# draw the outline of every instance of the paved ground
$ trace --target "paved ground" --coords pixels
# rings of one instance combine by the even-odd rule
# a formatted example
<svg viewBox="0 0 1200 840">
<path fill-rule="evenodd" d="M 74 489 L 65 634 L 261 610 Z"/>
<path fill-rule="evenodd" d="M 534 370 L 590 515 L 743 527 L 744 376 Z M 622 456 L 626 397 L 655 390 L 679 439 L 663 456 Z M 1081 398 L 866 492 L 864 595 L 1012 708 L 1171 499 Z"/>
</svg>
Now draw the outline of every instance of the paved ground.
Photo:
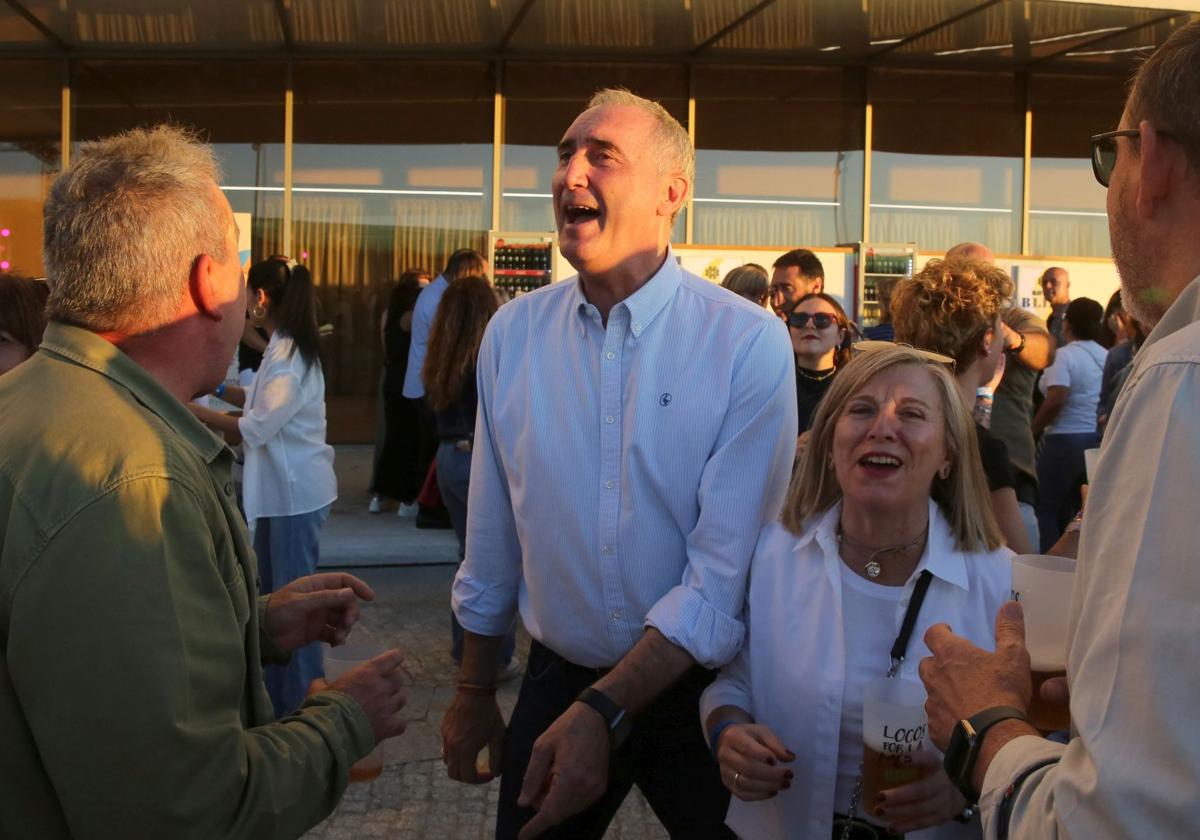
<svg viewBox="0 0 1200 840">
<path fill-rule="evenodd" d="M 322 568 L 332 567 L 344 562 L 361 567 L 354 570 L 376 590 L 377 600 L 366 607 L 356 635 L 403 648 L 413 681 L 408 708 L 410 723 L 406 734 L 385 744 L 384 774 L 371 782 L 352 784 L 334 814 L 306 835 L 307 840 L 336 840 L 379 837 L 391 840 L 472 840 L 492 837 L 499 782 L 477 787 L 454 783 L 447 778 L 440 757 L 439 723 L 452 693 L 454 670 L 449 654 L 448 593 L 455 569 L 456 545 L 452 532 L 418 531 L 410 520 L 400 520 L 393 514 L 366 515 L 370 449 L 362 447 L 338 447 L 337 456 L 340 495 L 322 539 Z M 619 813 L 607 836 L 621 840 L 657 840 L 668 837 L 636 789 Z M 502 686 L 498 699 L 507 715 L 516 699 L 518 681 Z M 522 630 L 517 647 L 523 658 L 529 640 Z M 380 556 L 403 565 L 379 567 Z"/>
</svg>

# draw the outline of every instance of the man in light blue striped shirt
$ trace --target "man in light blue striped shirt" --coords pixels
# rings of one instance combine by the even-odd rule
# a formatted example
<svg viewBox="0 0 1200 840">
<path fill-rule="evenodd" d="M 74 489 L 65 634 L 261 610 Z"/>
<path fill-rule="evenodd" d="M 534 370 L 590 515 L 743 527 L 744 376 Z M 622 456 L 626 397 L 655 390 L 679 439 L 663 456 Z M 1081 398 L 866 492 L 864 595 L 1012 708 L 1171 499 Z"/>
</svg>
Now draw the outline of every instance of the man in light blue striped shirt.
<svg viewBox="0 0 1200 840">
<path fill-rule="evenodd" d="M 760 526 L 779 514 L 795 447 L 796 408 L 791 345 L 784 324 L 765 310 L 680 269 L 669 248 L 669 231 L 693 181 L 694 157 L 687 133 L 662 107 L 624 91 L 601 91 L 561 140 L 553 193 L 561 249 L 579 276 L 523 296 L 502 308 L 487 330 L 478 361 L 479 406 L 471 479 L 466 558 L 454 582 L 453 608 L 468 636 L 457 691 L 443 723 L 444 754 L 451 778 L 479 784 L 503 772 L 496 837 L 600 837 L 631 786 L 637 783 L 674 837 L 731 837 L 723 822 L 728 798 L 700 731 L 697 700 L 713 669 L 730 660 L 743 644 L 742 607 L 749 563 Z M 534 641 L 523 686 L 507 732 L 495 700 L 496 648 L 519 612 Z M 482 747 L 489 747 L 490 773 L 477 772 L 474 764 Z"/>
</svg>

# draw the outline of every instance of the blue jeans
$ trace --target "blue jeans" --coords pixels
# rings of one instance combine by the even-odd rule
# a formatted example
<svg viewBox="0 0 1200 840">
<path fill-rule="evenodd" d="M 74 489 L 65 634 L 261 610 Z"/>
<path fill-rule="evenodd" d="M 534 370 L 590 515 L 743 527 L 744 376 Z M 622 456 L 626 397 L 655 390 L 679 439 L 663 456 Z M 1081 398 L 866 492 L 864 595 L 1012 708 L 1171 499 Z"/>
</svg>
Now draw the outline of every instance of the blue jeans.
<svg viewBox="0 0 1200 840">
<path fill-rule="evenodd" d="M 1044 552 L 1054 545 L 1061 536 L 1066 526 L 1078 511 L 1081 503 L 1079 488 L 1085 479 L 1085 467 L 1084 450 L 1098 446 L 1099 438 L 1095 432 L 1068 434 L 1047 434 L 1043 436 L 1041 448 L 1037 461 L 1039 492 L 1037 510 L 1040 550 Z"/>
<path fill-rule="evenodd" d="M 257 556 L 262 594 L 272 593 L 299 578 L 316 572 L 319 550 L 319 532 L 330 511 L 330 505 L 314 512 L 284 517 L 265 517 L 257 520 L 254 535 L 254 548 Z M 264 664 L 264 679 L 277 717 L 282 717 L 298 708 L 305 698 L 310 682 L 324 676 L 321 644 L 313 643 L 293 652 L 291 660 L 287 665 Z"/>
<path fill-rule="evenodd" d="M 471 453 L 459 451 L 453 441 L 444 441 L 439 444 L 437 455 L 437 473 L 438 487 L 448 512 L 458 541 L 460 564 L 465 556 L 465 536 L 469 482 L 471 463 Z M 461 662 L 463 653 L 464 631 L 452 610 L 450 616 L 452 644 L 451 656 L 455 662 Z M 515 647 L 515 626 L 505 637 L 501 647 L 499 662 L 503 665 L 507 664 L 513 656 Z"/>
</svg>

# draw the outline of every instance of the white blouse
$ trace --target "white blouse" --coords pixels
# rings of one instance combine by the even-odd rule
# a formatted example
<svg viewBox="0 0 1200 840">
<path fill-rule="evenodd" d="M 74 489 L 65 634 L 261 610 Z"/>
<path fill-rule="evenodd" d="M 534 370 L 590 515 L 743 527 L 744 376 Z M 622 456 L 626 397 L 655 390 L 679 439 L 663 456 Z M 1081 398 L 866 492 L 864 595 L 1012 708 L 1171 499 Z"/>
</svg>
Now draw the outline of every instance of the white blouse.
<svg viewBox="0 0 1200 840">
<path fill-rule="evenodd" d="M 260 367 L 247 391 L 244 412 L 238 423 L 244 446 L 243 504 L 247 519 L 252 525 L 259 517 L 279 517 L 313 512 L 331 504 L 337 497 L 336 477 L 333 469 L 334 451 L 326 442 L 326 423 L 323 376 L 319 364 L 307 365 L 291 338 L 275 330 L 265 350 Z"/>
<path fill-rule="evenodd" d="M 770 800 L 748 803 L 732 797 L 726 822 L 742 839 L 830 837 L 837 782 L 843 701 L 847 693 L 846 643 L 843 628 L 843 588 L 836 534 L 842 504 L 807 520 L 803 535 L 796 537 L 774 522 L 762 530 L 751 565 L 745 621 L 747 635 L 740 653 L 705 691 L 701 701 L 702 726 L 714 709 L 728 704 L 747 711 L 757 722 L 768 726 L 798 757 L 791 767 L 795 775 L 791 787 Z M 918 663 L 930 653 L 922 638 L 931 625 L 947 621 L 956 633 L 985 649 L 993 650 L 995 613 L 1011 593 L 1011 552 L 1008 548 L 972 553 L 957 551 L 950 526 L 934 502 L 930 501 L 928 545 L 891 615 L 878 613 L 861 618 L 886 622 L 890 640 L 897 635 L 919 572 L 928 568 L 933 576 L 898 677 L 919 682 Z M 962 838 L 979 836 L 979 823 L 967 825 L 951 822 L 930 830 L 909 833 L 912 838 Z M 876 674 L 886 676 L 891 641 L 878 652 Z"/>
</svg>

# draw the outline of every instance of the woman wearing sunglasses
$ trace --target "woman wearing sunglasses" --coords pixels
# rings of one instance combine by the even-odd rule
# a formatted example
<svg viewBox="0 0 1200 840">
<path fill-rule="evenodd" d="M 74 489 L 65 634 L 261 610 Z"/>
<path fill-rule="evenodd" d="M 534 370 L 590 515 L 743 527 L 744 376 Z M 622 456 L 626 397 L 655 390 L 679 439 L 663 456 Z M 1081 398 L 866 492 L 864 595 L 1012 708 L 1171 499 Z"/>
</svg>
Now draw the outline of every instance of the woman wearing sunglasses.
<svg viewBox="0 0 1200 840">
<path fill-rule="evenodd" d="M 801 298 L 786 318 L 796 361 L 796 379 L 799 434 L 809 431 L 817 405 L 830 386 L 837 370 L 849 360 L 850 331 L 848 318 L 836 299 L 824 293 L 812 293 Z"/>
</svg>

